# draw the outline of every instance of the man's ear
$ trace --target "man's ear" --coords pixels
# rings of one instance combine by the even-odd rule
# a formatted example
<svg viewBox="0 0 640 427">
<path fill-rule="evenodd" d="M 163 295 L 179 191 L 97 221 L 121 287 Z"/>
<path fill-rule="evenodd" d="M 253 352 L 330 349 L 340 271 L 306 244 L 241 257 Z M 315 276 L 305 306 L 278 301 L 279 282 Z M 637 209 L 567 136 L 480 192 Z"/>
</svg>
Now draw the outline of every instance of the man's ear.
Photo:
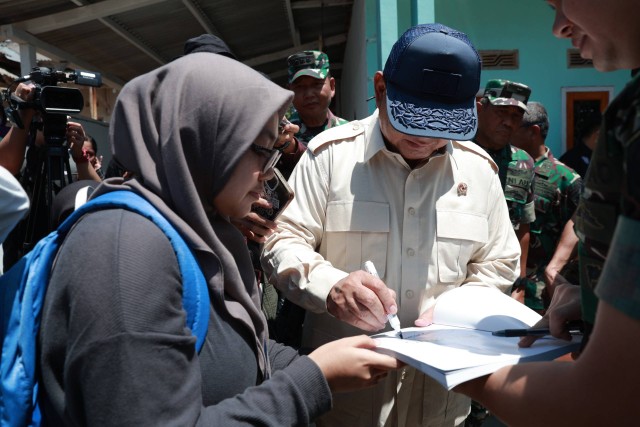
<svg viewBox="0 0 640 427">
<path fill-rule="evenodd" d="M 379 109 L 384 105 L 386 94 L 386 83 L 384 79 L 383 73 L 381 71 L 377 71 L 374 76 L 374 90 L 377 108 Z"/>
<path fill-rule="evenodd" d="M 331 92 L 331 96 L 332 98 L 335 94 L 335 78 L 333 77 L 329 77 L 329 81 L 330 87 L 332 94 Z"/>
<path fill-rule="evenodd" d="M 539 125 L 535 124 L 531 126 L 530 125 L 531 132 L 537 137 L 541 137 L 541 128 Z"/>
</svg>

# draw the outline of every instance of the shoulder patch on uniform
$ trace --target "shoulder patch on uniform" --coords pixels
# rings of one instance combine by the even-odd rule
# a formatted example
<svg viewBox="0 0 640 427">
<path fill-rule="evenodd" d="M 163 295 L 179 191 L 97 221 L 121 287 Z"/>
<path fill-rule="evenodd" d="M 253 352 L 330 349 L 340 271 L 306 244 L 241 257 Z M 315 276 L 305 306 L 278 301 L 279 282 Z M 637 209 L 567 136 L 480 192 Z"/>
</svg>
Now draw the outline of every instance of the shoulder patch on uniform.
<svg viewBox="0 0 640 427">
<path fill-rule="evenodd" d="M 472 141 L 462 141 L 452 140 L 452 143 L 456 148 L 471 152 L 478 155 L 483 158 L 487 160 L 493 169 L 497 174 L 498 170 L 498 166 L 488 153 L 481 147 Z"/>
<path fill-rule="evenodd" d="M 358 120 L 354 120 L 345 124 L 327 129 L 319 134 L 310 141 L 307 148 L 314 154 L 322 147 L 337 141 L 343 141 L 346 139 L 354 138 L 364 132 L 365 128 L 364 124 Z"/>
<path fill-rule="evenodd" d="M 535 162 L 533 158 L 524 150 L 512 145 L 511 144 L 512 160 L 520 163 L 520 168 L 531 169 L 532 171 L 535 167 Z"/>
</svg>

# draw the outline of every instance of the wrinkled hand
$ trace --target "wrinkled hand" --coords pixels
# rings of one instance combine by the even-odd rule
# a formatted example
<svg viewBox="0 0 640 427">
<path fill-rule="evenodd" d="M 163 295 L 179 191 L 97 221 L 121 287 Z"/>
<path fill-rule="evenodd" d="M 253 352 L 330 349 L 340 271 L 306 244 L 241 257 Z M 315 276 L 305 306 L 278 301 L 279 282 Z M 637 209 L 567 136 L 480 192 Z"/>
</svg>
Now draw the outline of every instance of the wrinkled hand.
<svg viewBox="0 0 640 427">
<path fill-rule="evenodd" d="M 556 289 L 548 310 L 541 320 L 534 325 L 535 328 L 543 327 L 549 327 L 552 336 L 566 340 L 571 340 L 571 335 L 566 328 L 566 323 L 570 321 L 581 319 L 581 306 L 580 287 L 572 284 L 562 284 Z M 529 347 L 540 337 L 530 336 L 520 338 L 519 347 Z"/>
<path fill-rule="evenodd" d="M 14 92 L 16 96 L 24 101 L 32 101 L 35 94 L 35 85 L 32 83 L 19 83 Z"/>
<path fill-rule="evenodd" d="M 545 288 L 548 298 L 552 299 L 556 289 L 561 285 L 565 284 L 570 286 L 571 284 L 566 278 L 556 271 L 552 274 L 547 275 L 547 271 L 545 269 L 545 277 L 547 280 L 545 280 L 546 284 Z M 546 281 L 552 278 L 551 283 Z"/>
<path fill-rule="evenodd" d="M 85 139 L 85 133 L 83 128 L 81 124 L 76 122 L 68 122 L 67 127 L 66 136 L 73 159 L 83 157 L 83 151 L 82 151 Z"/>
<path fill-rule="evenodd" d="M 274 146 L 275 148 L 282 147 L 288 143 L 290 144 L 282 151 L 285 153 L 291 153 L 295 152 L 296 148 L 295 138 L 294 135 L 299 132 L 300 126 L 288 122 L 282 129 Z"/>
<path fill-rule="evenodd" d="M 32 101 L 35 95 L 35 85 L 32 83 L 19 83 L 15 90 L 13 94 L 24 101 Z M 31 121 L 33 117 L 37 112 L 34 108 L 19 109 L 18 112 L 25 128 L 28 129 Z"/>
<path fill-rule="evenodd" d="M 335 284 L 327 297 L 327 310 L 335 317 L 360 329 L 368 331 L 376 331 L 384 328 L 387 321 L 386 314 L 397 314 L 397 305 L 395 301 L 395 291 L 388 289 L 382 280 L 364 271 L 360 270 L 352 273 Z"/>
<path fill-rule="evenodd" d="M 258 243 L 264 243 L 269 236 L 275 232 L 277 225 L 275 222 L 267 219 L 254 212 L 251 212 L 243 218 L 232 218 L 231 220 L 232 224 L 236 226 L 246 238 Z M 271 205 L 265 198 L 262 197 L 253 205 L 270 209 Z"/>
<path fill-rule="evenodd" d="M 333 392 L 341 392 L 352 391 L 373 386 L 386 376 L 388 371 L 402 367 L 403 363 L 390 356 L 377 353 L 371 350 L 375 348 L 375 339 L 362 335 L 333 341 L 322 346 L 312 352 L 309 356 L 320 368 Z"/>
<path fill-rule="evenodd" d="M 102 164 L 103 156 L 102 155 L 94 157 L 94 161 L 92 163 L 93 166 L 96 171 L 100 170 L 102 166 Z"/>
</svg>

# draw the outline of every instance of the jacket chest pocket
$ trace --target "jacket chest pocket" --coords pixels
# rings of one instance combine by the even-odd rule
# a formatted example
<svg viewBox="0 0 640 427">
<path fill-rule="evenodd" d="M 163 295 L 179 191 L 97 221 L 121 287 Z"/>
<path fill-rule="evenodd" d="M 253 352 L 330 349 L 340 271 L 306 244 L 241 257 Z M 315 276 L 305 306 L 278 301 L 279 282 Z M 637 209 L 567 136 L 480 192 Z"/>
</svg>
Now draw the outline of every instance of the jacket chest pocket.
<svg viewBox="0 0 640 427">
<path fill-rule="evenodd" d="M 347 272 L 351 272 L 362 269 L 365 261 L 372 260 L 381 278 L 385 277 L 386 267 L 387 243 L 390 225 L 389 204 L 380 202 L 358 201 L 349 201 L 347 202 L 330 202 L 327 206 L 324 241 L 325 241 L 326 259 L 331 262 L 333 266 Z"/>
<path fill-rule="evenodd" d="M 447 283 L 462 281 L 467 275 L 467 265 L 472 255 L 474 245 L 488 242 L 488 224 L 486 216 L 462 212 L 437 210 L 436 237 L 438 274 L 440 282 Z"/>
<path fill-rule="evenodd" d="M 526 169 L 518 169 L 510 167 L 507 172 L 506 183 L 504 190 L 505 198 L 509 201 L 525 204 L 529 197 L 528 195 L 530 191 L 533 177 L 533 171 Z"/>
</svg>

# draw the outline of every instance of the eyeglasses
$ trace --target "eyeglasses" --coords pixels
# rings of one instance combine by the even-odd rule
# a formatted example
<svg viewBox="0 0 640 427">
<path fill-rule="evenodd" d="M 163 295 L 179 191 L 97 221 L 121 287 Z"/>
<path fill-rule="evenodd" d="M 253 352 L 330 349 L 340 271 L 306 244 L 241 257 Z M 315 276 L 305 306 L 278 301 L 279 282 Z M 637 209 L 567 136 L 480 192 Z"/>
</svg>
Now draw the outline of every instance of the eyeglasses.
<svg viewBox="0 0 640 427">
<path fill-rule="evenodd" d="M 268 158 L 262 170 L 261 174 L 267 174 L 270 170 L 274 168 L 283 153 L 277 149 L 269 149 L 256 144 L 252 144 L 251 147 L 252 150 L 263 157 Z"/>
</svg>

